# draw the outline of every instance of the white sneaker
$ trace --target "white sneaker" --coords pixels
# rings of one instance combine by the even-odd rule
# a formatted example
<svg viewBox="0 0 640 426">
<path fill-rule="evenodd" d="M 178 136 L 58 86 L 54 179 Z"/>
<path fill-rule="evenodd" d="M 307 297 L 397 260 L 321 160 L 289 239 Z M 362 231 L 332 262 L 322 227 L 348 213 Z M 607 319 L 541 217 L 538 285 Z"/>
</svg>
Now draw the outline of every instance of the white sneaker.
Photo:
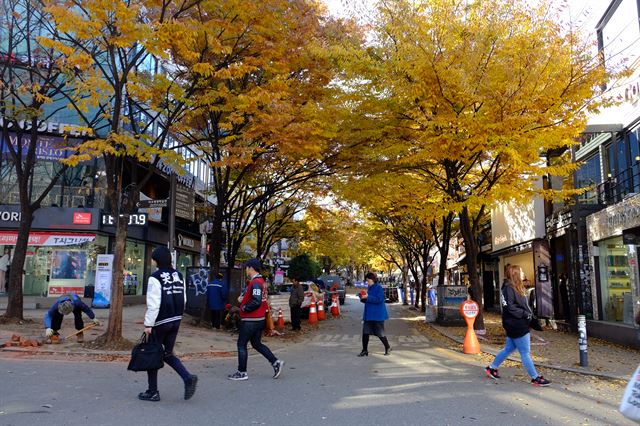
<svg viewBox="0 0 640 426">
<path fill-rule="evenodd" d="M 284 365 L 284 361 L 278 360 L 273 364 L 274 372 L 273 378 L 276 379 L 279 377 L 282 371 L 282 369 Z"/>
<path fill-rule="evenodd" d="M 245 372 L 236 371 L 234 374 L 230 375 L 228 375 L 228 379 L 230 380 L 239 381 L 244 380 L 248 380 L 248 374 Z"/>
</svg>

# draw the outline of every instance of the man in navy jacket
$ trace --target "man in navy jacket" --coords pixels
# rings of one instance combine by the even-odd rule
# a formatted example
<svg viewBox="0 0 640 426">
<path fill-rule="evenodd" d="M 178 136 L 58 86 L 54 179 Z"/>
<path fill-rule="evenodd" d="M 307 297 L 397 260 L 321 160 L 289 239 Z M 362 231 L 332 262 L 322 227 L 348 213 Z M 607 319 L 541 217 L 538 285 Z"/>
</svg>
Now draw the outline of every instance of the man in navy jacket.
<svg viewBox="0 0 640 426">
<path fill-rule="evenodd" d="M 208 306 L 210 310 L 212 327 L 216 329 L 220 329 L 222 317 L 227 300 L 228 294 L 228 286 L 223 278 L 223 274 L 218 273 L 216 279 L 207 284 L 207 292 Z"/>
</svg>

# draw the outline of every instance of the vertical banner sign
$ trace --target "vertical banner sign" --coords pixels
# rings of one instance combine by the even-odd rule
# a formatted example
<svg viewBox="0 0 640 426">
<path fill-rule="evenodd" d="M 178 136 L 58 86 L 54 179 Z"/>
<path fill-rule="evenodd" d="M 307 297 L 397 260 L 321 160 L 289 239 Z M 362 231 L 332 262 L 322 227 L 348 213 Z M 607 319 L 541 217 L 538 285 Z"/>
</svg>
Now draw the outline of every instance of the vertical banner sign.
<svg viewBox="0 0 640 426">
<path fill-rule="evenodd" d="M 110 306 L 111 287 L 113 275 L 113 263 L 114 255 L 110 254 L 104 255 L 97 255 L 97 261 L 95 282 L 94 297 L 92 303 L 92 307 L 99 308 L 109 308 Z"/>
</svg>

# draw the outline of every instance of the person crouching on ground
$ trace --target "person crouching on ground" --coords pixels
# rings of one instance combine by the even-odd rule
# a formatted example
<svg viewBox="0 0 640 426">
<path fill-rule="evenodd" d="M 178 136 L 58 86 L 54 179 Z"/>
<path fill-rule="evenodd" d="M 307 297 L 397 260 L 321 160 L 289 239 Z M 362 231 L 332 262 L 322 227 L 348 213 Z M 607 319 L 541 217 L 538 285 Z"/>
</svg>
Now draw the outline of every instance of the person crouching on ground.
<svg viewBox="0 0 640 426">
<path fill-rule="evenodd" d="M 228 380 L 248 380 L 247 363 L 248 356 L 247 345 L 250 340 L 253 348 L 265 357 L 270 363 L 274 370 L 273 378 L 277 379 L 281 374 L 284 362 L 276 358 L 267 346 L 260 341 L 265 325 L 266 312 L 268 308 L 266 282 L 260 274 L 262 266 L 258 259 L 254 258 L 245 262 L 245 271 L 250 280 L 244 291 L 239 298 L 241 323 L 237 344 L 238 354 L 238 369 L 235 373 L 228 376 Z"/>
<path fill-rule="evenodd" d="M 523 283 L 523 270 L 517 265 L 508 265 L 506 272 L 506 278 L 501 291 L 502 323 L 507 336 L 505 346 L 496 356 L 493 362 L 485 368 L 486 374 L 494 380 L 499 379 L 498 369 L 501 364 L 515 349 L 519 350 L 523 366 L 531 378 L 531 384 L 535 386 L 549 386 L 550 382 L 537 373 L 530 352 L 530 334 L 529 325 L 532 318 L 532 313 L 528 304 L 527 291 Z"/>
<path fill-rule="evenodd" d="M 175 370 L 184 381 L 184 399 L 188 400 L 194 395 L 197 385 L 198 377 L 189 373 L 177 356 L 172 353 L 179 329 L 186 301 L 186 293 L 184 283 L 181 274 L 172 267 L 171 253 L 167 247 L 161 246 L 155 249 L 152 254 L 152 259 L 156 264 L 158 269 L 149 277 L 146 300 L 147 308 L 144 320 L 144 332 L 152 339 L 162 344 L 164 349 L 163 360 Z M 149 370 L 148 375 L 148 389 L 138 395 L 139 399 L 146 401 L 160 401 L 157 380 L 158 370 Z"/>
<path fill-rule="evenodd" d="M 384 355 L 390 355 L 391 349 L 385 334 L 384 323 L 388 318 L 385 302 L 384 290 L 377 281 L 376 273 L 370 272 L 365 275 L 365 279 L 368 285 L 368 290 L 366 294 L 359 293 L 360 301 L 365 304 L 363 317 L 362 346 L 362 350 L 358 357 L 368 356 L 368 349 L 369 335 L 373 334 L 379 338 L 383 344 L 385 349 Z"/>
<path fill-rule="evenodd" d="M 44 317 L 45 333 L 47 337 L 46 343 L 51 343 L 51 337 L 59 335 L 59 331 L 61 327 L 64 316 L 73 312 L 75 329 L 81 331 L 84 327 L 84 322 L 82 316 L 82 311 L 92 320 L 95 325 L 100 325 L 99 321 L 95 317 L 94 312 L 82 301 L 78 295 L 72 294 L 60 296 L 47 312 Z M 78 343 L 82 343 L 84 339 L 83 333 L 79 333 L 77 336 Z"/>
</svg>

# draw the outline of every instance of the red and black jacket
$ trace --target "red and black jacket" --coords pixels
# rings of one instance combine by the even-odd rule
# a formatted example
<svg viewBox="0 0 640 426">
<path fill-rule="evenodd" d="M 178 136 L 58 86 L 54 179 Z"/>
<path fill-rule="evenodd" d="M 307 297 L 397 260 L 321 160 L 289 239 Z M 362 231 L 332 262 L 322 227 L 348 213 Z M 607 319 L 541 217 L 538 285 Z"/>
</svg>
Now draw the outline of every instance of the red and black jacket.
<svg viewBox="0 0 640 426">
<path fill-rule="evenodd" d="M 240 303 L 240 316 L 243 321 L 258 321 L 265 320 L 268 307 L 268 302 L 267 300 L 268 294 L 264 278 L 258 274 L 251 278 L 251 280 L 245 289 L 242 300 Z"/>
</svg>

